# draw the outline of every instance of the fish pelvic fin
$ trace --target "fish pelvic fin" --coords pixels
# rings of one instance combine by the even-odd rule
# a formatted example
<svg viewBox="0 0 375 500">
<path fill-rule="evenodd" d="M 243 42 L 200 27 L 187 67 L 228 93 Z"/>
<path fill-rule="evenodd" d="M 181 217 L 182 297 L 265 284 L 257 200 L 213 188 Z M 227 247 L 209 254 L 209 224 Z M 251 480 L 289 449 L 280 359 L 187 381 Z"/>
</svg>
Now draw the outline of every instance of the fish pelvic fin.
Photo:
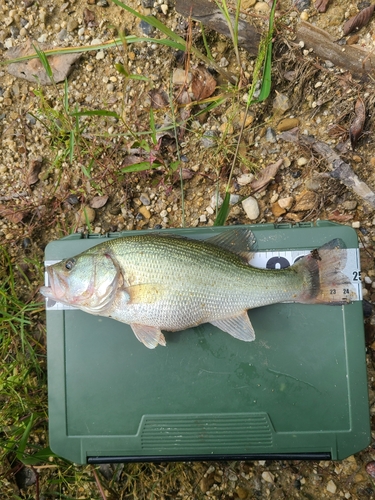
<svg viewBox="0 0 375 500">
<path fill-rule="evenodd" d="M 316 303 L 338 305 L 345 304 L 357 299 L 357 294 L 348 277 L 342 271 L 345 267 L 347 259 L 347 250 L 344 243 L 341 239 L 334 239 L 321 247 L 310 252 L 310 254 L 300 260 L 291 267 L 291 269 L 303 275 L 304 289 L 302 293 L 295 298 L 295 302 L 306 303 Z"/>
<path fill-rule="evenodd" d="M 155 348 L 159 344 L 163 346 L 166 346 L 165 338 L 163 334 L 160 329 L 161 328 L 151 326 L 136 324 L 130 324 L 131 327 L 137 339 L 144 344 L 147 348 L 151 349 Z"/>
<path fill-rule="evenodd" d="M 255 335 L 253 327 L 248 316 L 247 311 L 245 311 L 240 314 L 229 318 L 219 320 L 211 321 L 210 323 L 220 329 L 229 334 L 233 337 L 240 340 L 248 342 L 255 340 Z"/>
</svg>

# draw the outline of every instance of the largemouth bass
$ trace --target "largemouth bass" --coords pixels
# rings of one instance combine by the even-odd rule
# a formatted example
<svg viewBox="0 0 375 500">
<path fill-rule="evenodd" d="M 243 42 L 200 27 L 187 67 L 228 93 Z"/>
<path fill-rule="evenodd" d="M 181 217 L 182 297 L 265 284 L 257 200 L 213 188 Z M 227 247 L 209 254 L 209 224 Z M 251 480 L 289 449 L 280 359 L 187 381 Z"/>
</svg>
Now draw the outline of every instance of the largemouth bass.
<svg viewBox="0 0 375 500">
<path fill-rule="evenodd" d="M 335 239 L 301 259 L 291 267 L 281 270 L 265 270 L 252 267 L 247 263 L 253 250 L 254 235 L 249 229 L 234 229 L 204 241 L 195 240 L 163 234 L 135 235 L 106 241 L 80 254 L 48 267 L 49 286 L 40 288 L 44 296 L 65 304 L 74 306 L 88 313 L 112 318 L 130 325 L 137 338 L 149 348 L 167 344 L 162 331 L 173 331 L 182 330 L 205 323 L 210 323 L 240 340 L 251 341 L 256 338 L 247 311 L 253 308 L 283 302 L 342 304 L 354 299 L 356 295 L 348 277 L 341 272 L 345 265 L 347 252 L 341 240 Z M 344 284 L 349 293 L 347 298 L 330 294 L 330 290 Z"/>
</svg>

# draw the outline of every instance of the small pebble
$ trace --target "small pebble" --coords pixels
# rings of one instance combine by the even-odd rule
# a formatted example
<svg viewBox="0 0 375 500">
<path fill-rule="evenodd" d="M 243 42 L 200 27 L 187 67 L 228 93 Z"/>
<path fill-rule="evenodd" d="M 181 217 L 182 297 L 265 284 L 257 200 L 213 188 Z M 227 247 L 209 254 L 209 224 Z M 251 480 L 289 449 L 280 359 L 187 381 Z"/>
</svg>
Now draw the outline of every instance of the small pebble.
<svg viewBox="0 0 375 500">
<path fill-rule="evenodd" d="M 167 15 L 168 11 L 168 5 L 166 4 L 161 4 L 160 7 L 161 10 L 164 15 Z"/>
<path fill-rule="evenodd" d="M 215 209 L 217 205 L 218 209 L 222 204 L 223 202 L 223 198 L 219 195 L 218 197 L 216 194 L 211 197 L 210 206 L 214 209 Z"/>
<path fill-rule="evenodd" d="M 147 206 L 151 204 L 150 198 L 146 193 L 142 193 L 140 196 L 140 200 L 142 204 Z"/>
<path fill-rule="evenodd" d="M 65 40 L 65 39 L 67 35 L 67 31 L 64 27 L 63 29 L 61 29 L 57 35 L 58 40 L 61 41 Z"/>
<path fill-rule="evenodd" d="M 75 17 L 71 17 L 68 22 L 67 25 L 67 30 L 68 32 L 72 32 L 77 29 L 79 24 L 77 19 Z"/>
<path fill-rule="evenodd" d="M 199 219 L 200 222 L 207 222 L 207 216 L 204 214 L 200 216 Z"/>
<path fill-rule="evenodd" d="M 167 209 L 166 211 L 165 209 L 161 211 L 160 214 L 161 217 L 167 217 L 168 215 Z"/>
<path fill-rule="evenodd" d="M 238 203 L 240 199 L 240 196 L 236 194 L 231 194 L 230 197 L 230 202 L 229 200 L 230 205 L 234 205 Z"/>
<path fill-rule="evenodd" d="M 356 209 L 357 205 L 357 202 L 354 200 L 348 200 L 342 203 L 343 207 L 346 210 L 352 210 Z"/>
<path fill-rule="evenodd" d="M 237 182 L 240 186 L 244 186 L 250 184 L 254 179 L 254 174 L 250 173 L 246 173 L 244 174 L 243 174 L 238 177 L 237 178 Z"/>
<path fill-rule="evenodd" d="M 360 221 L 355 221 L 353 222 L 352 223 L 352 228 L 357 229 L 361 228 L 360 227 Z"/>
<path fill-rule="evenodd" d="M 267 127 L 266 133 L 265 136 L 266 141 L 272 143 L 276 143 L 276 133 L 274 129 L 270 127 Z"/>
<path fill-rule="evenodd" d="M 297 165 L 299 166 L 303 166 L 307 164 L 308 162 L 307 158 L 301 157 L 297 160 Z"/>
<path fill-rule="evenodd" d="M 262 473 L 262 477 L 266 482 L 273 483 L 274 483 L 274 476 L 271 472 L 267 471 L 265 471 Z"/>
<path fill-rule="evenodd" d="M 247 216 L 250 220 L 254 220 L 258 218 L 260 213 L 259 207 L 258 203 L 256 199 L 250 196 L 251 197 L 249 197 L 242 201 L 242 206 Z"/>
<path fill-rule="evenodd" d="M 204 134 L 201 139 L 201 143 L 204 148 L 210 148 L 216 146 L 217 142 L 217 134 L 216 132 L 212 130 L 207 130 Z"/>
<path fill-rule="evenodd" d="M 97 52 L 96 57 L 97 60 L 101 60 L 104 59 L 105 55 L 104 51 L 102 50 L 101 50 Z"/>
<path fill-rule="evenodd" d="M 269 14 L 270 10 L 270 9 L 269 5 L 265 2 L 257 2 L 254 7 L 254 10 L 256 14 L 261 15 L 265 15 Z"/>
<path fill-rule="evenodd" d="M 335 494 L 337 490 L 337 487 L 335 483 L 331 480 L 327 483 L 327 484 L 326 488 L 329 493 Z"/>
<path fill-rule="evenodd" d="M 138 210 L 139 214 L 140 214 L 146 219 L 150 219 L 151 215 L 150 211 L 144 206 L 141 206 Z"/>
<path fill-rule="evenodd" d="M 143 20 L 141 20 L 139 24 L 140 29 L 146 36 L 150 36 L 152 35 L 154 31 L 154 27 L 145 21 Z"/>
</svg>

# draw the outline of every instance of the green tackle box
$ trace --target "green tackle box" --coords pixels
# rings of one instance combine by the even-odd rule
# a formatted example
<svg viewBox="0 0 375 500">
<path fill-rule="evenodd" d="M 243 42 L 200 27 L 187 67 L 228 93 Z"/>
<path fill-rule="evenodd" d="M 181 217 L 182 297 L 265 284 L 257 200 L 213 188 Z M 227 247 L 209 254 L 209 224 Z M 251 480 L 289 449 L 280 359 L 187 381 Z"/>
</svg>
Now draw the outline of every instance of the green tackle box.
<svg viewBox="0 0 375 500">
<path fill-rule="evenodd" d="M 291 264 L 303 255 L 335 238 L 341 238 L 349 249 L 346 271 L 358 293 L 358 300 L 344 306 L 310 305 L 287 303 L 253 309 L 249 312 L 256 334 L 255 342 L 245 343 L 208 324 L 184 331 L 165 333 L 167 346 L 150 350 L 138 341 L 128 325 L 106 318 L 91 315 L 47 300 L 47 331 L 50 446 L 55 453 L 76 463 L 238 459 L 342 459 L 366 447 L 370 440 L 370 433 L 358 243 L 355 231 L 349 227 L 319 220 L 315 223 L 250 225 L 258 242 L 253 264 L 258 267 L 279 268 Z M 79 253 L 109 238 L 133 235 L 133 231 L 102 236 L 75 234 L 49 244 L 44 257 L 47 265 Z M 204 228 L 162 230 L 192 238 L 205 239 L 224 231 L 230 231 L 232 227 L 208 227 Z"/>
</svg>

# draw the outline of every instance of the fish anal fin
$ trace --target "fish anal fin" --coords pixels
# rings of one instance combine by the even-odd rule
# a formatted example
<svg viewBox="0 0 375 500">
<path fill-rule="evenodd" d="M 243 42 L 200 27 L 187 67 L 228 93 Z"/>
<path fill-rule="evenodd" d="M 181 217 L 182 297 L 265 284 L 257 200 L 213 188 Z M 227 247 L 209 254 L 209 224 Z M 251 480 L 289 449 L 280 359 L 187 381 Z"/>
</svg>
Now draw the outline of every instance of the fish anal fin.
<svg viewBox="0 0 375 500">
<path fill-rule="evenodd" d="M 248 316 L 247 311 L 245 311 L 238 315 L 228 318 L 209 322 L 213 325 L 229 334 L 235 338 L 244 341 L 249 342 L 255 340 L 255 335 L 253 327 Z"/>
<path fill-rule="evenodd" d="M 160 329 L 161 328 L 151 326 L 136 324 L 130 324 L 131 327 L 137 339 L 150 349 L 154 348 L 159 344 L 165 347 L 166 343 L 165 338 L 163 334 Z"/>
<path fill-rule="evenodd" d="M 213 245 L 218 246 L 238 255 L 247 262 L 251 259 L 256 249 L 256 239 L 253 232 L 247 228 L 237 228 L 224 231 L 206 240 L 205 241 Z"/>
</svg>

